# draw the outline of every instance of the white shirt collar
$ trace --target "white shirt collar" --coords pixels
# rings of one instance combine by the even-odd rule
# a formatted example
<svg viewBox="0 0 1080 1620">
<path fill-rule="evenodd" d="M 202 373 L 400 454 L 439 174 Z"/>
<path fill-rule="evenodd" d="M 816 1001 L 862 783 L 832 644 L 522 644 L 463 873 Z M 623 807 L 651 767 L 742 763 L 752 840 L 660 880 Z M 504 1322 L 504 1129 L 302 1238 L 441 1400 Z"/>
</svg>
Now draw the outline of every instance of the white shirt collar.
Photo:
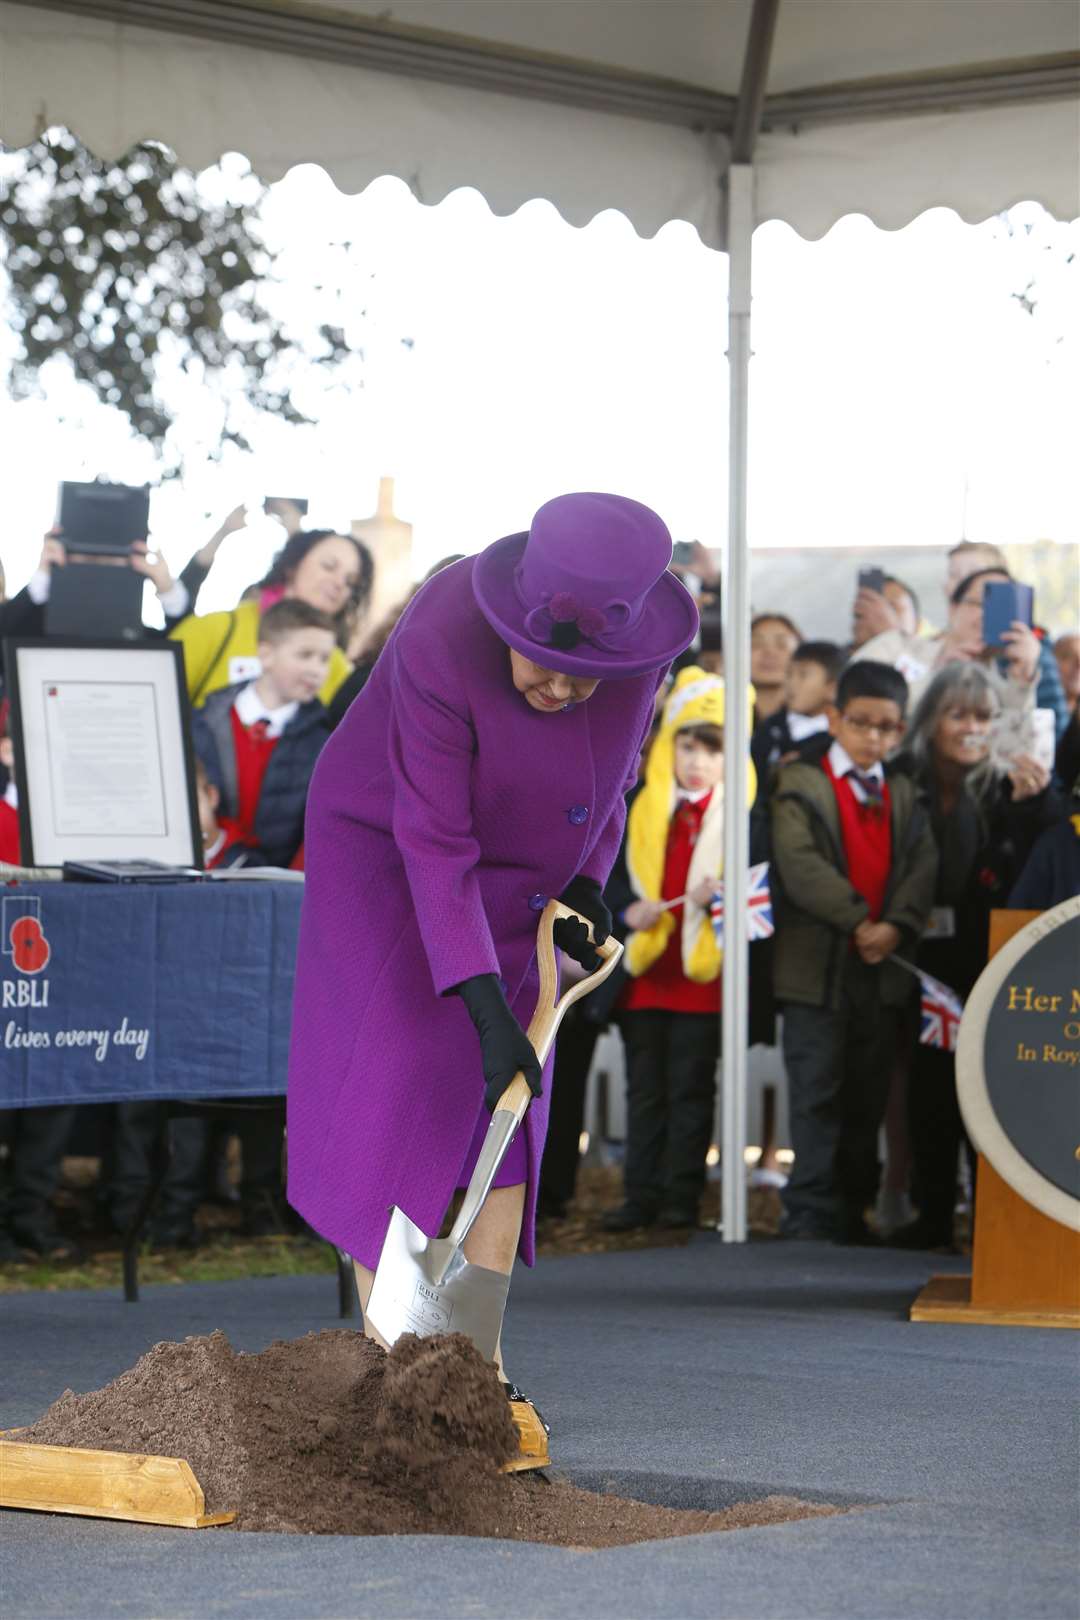
<svg viewBox="0 0 1080 1620">
<path fill-rule="evenodd" d="M 255 682 L 250 682 L 239 691 L 234 701 L 234 708 L 243 726 L 249 727 L 263 718 L 268 722 L 267 735 L 273 739 L 278 738 L 298 711 L 300 704 L 295 700 L 270 711 L 259 698 L 255 689 Z"/>
<path fill-rule="evenodd" d="M 847 752 L 838 741 L 834 740 L 828 752 L 828 761 L 833 774 L 837 779 L 854 772 L 858 776 L 868 777 L 880 785 L 884 783 L 884 768 L 880 761 L 863 771 L 856 766 Z M 868 796 L 857 779 L 852 782 L 852 789 L 859 803 L 867 803 Z"/>
<path fill-rule="evenodd" d="M 787 722 L 788 730 L 793 742 L 800 743 L 812 736 L 827 730 L 829 723 L 827 715 L 805 716 L 789 709 L 787 713 Z"/>
<path fill-rule="evenodd" d="M 675 801 L 676 805 L 683 803 L 697 804 L 709 796 L 713 790 L 709 788 L 693 792 L 676 787 Z"/>
<path fill-rule="evenodd" d="M 14 781 L 10 779 L 3 794 L 3 802 L 14 809 L 18 809 L 18 791 Z"/>
<path fill-rule="evenodd" d="M 227 835 L 225 829 L 220 829 L 212 844 L 205 846 L 203 852 L 205 866 L 209 868 L 213 861 L 221 851 L 225 843 Z"/>
</svg>

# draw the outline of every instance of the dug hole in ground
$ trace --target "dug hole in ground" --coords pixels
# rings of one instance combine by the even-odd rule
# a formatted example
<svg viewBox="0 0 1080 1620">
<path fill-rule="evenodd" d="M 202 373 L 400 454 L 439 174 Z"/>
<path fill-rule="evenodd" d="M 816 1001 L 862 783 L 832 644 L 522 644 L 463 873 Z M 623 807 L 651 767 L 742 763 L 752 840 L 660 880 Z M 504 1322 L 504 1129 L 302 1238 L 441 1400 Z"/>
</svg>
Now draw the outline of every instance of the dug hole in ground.
<svg viewBox="0 0 1080 1620">
<path fill-rule="evenodd" d="M 277 1342 L 255 1355 L 236 1352 L 222 1332 L 156 1345 L 129 1370 L 100 1390 L 79 1394 L 67 1389 L 37 1422 L 17 1435 L 20 1442 L 178 1457 L 188 1461 L 205 1494 L 208 1513 L 236 1511 L 234 1530 L 356 1535 L 436 1534 L 510 1539 L 592 1548 L 777 1523 L 845 1511 L 832 1505 L 773 1495 L 716 1512 L 661 1507 L 585 1490 L 555 1477 L 500 1472 L 519 1446 L 504 1389 L 470 1340 L 458 1335 L 422 1339 L 405 1335 L 389 1354 L 353 1330 L 335 1329 Z"/>
</svg>

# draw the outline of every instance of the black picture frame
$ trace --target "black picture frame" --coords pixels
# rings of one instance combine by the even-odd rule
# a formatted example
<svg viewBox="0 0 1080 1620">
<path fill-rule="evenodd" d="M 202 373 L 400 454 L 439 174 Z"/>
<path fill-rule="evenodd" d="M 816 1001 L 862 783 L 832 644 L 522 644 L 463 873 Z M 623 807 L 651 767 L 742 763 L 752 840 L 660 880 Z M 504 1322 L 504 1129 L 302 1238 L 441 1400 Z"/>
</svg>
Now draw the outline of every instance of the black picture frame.
<svg viewBox="0 0 1080 1620">
<path fill-rule="evenodd" d="M 81 657 L 91 654 L 115 654 L 117 658 L 149 657 L 160 660 L 172 673 L 172 690 L 176 701 L 183 776 L 181 822 L 189 831 L 190 847 L 182 859 L 167 863 L 204 870 L 203 849 L 196 790 L 195 757 L 192 740 L 191 707 L 187 691 L 183 649 L 179 644 L 165 639 L 133 643 L 129 641 L 16 637 L 3 640 L 2 646 L 6 696 L 10 699 L 9 722 L 15 757 L 15 778 L 19 795 L 18 811 L 22 864 L 30 866 L 63 864 L 43 858 L 34 834 L 35 804 L 31 783 L 35 774 L 28 756 L 28 735 L 24 706 L 25 691 L 19 656 L 27 652 L 42 652 Z M 64 859 L 101 859 L 101 850 L 86 848 L 65 854 Z"/>
</svg>

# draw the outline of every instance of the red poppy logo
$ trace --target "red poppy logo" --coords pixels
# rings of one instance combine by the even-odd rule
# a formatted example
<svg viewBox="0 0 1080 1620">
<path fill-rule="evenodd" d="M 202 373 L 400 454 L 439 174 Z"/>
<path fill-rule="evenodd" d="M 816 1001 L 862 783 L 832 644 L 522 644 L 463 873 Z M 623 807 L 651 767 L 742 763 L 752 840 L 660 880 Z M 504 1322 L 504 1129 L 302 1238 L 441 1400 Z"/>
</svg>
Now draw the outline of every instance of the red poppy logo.
<svg viewBox="0 0 1080 1620">
<path fill-rule="evenodd" d="M 51 958 L 51 948 L 44 934 L 39 918 L 30 914 L 19 917 L 12 923 L 9 933 L 9 942 L 14 964 L 19 971 L 28 974 L 41 973 Z"/>
</svg>

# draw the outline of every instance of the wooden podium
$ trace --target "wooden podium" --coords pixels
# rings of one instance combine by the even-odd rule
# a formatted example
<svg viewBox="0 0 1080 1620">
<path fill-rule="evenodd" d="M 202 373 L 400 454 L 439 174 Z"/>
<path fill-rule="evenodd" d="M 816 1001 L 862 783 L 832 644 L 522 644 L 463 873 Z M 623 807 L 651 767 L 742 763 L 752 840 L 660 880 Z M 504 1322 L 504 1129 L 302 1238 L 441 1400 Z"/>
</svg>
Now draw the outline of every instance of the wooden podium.
<svg viewBox="0 0 1080 1620">
<path fill-rule="evenodd" d="M 1010 1187 L 981 1153 L 978 1158 L 972 1276 L 942 1275 L 933 1276 L 910 1308 L 911 1321 L 1080 1328 L 1080 1233 L 1040 1212 Z M 992 912 L 990 939 L 991 958 L 1018 931 L 1039 916 L 1038 912 L 1017 910 Z"/>
</svg>

